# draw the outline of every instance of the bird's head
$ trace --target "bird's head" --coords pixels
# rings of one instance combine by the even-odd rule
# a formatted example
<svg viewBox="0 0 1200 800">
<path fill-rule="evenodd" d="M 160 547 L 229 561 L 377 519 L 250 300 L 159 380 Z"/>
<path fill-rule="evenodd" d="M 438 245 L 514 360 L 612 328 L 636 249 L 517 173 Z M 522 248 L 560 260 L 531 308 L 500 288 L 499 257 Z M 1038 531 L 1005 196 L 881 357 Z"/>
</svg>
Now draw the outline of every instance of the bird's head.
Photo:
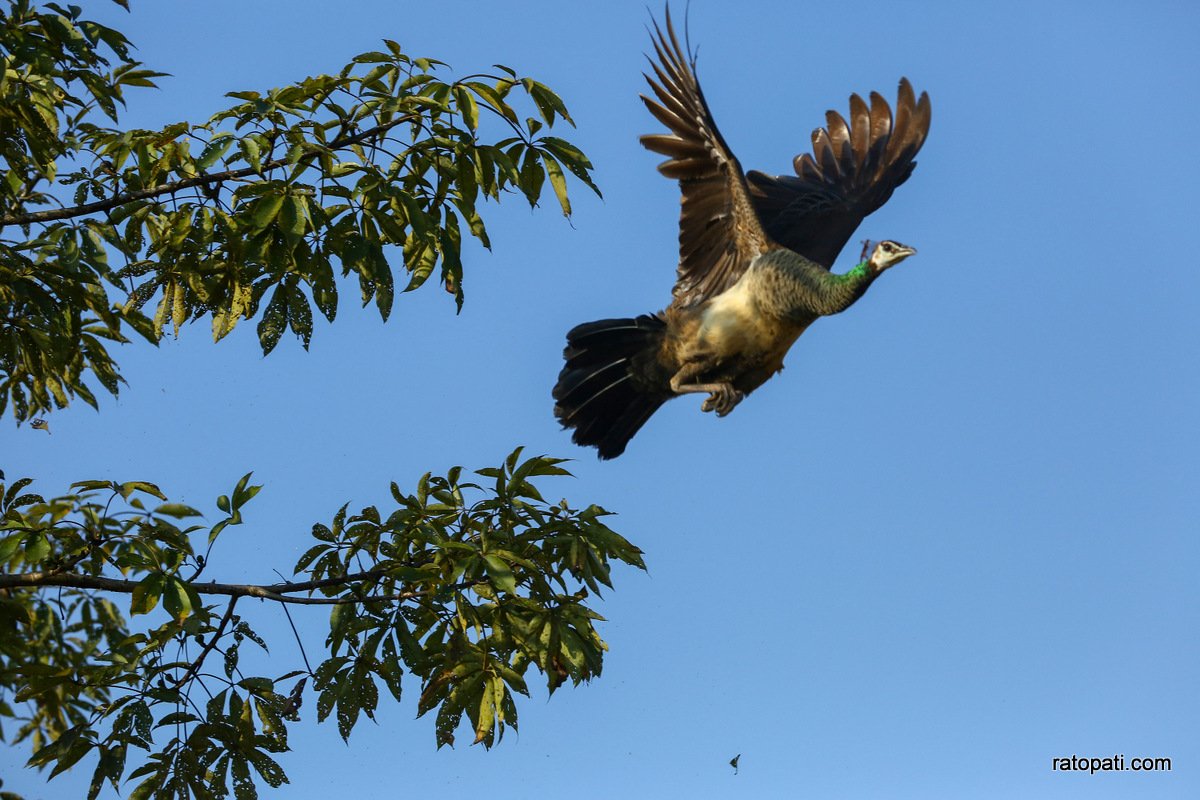
<svg viewBox="0 0 1200 800">
<path fill-rule="evenodd" d="M 884 240 L 877 243 L 872 250 L 868 264 L 874 274 L 879 274 L 902 261 L 917 252 L 916 249 L 891 240 Z M 871 245 L 871 241 L 864 241 L 864 247 L 863 252 L 864 256 Z"/>
</svg>

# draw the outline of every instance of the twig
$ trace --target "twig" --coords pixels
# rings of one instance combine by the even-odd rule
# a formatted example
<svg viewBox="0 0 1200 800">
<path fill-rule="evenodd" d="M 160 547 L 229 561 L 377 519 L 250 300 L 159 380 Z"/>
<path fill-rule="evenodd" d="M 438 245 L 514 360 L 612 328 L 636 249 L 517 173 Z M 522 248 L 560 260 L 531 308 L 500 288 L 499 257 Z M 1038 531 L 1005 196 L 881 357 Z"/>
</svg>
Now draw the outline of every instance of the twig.
<svg viewBox="0 0 1200 800">
<path fill-rule="evenodd" d="M 282 604 L 281 606 L 290 625 L 304 661 L 307 671 L 310 676 L 314 674 L 307 656 L 297 629 L 291 617 L 286 604 Z"/>
<path fill-rule="evenodd" d="M 235 605 L 240 597 L 234 596 L 230 601 L 223 617 L 212 637 L 205 645 L 198 656 L 189 666 L 182 676 L 175 680 L 175 687 L 179 687 L 196 674 L 207 657 L 223 634 L 225 628 L 232 618 Z"/>
</svg>

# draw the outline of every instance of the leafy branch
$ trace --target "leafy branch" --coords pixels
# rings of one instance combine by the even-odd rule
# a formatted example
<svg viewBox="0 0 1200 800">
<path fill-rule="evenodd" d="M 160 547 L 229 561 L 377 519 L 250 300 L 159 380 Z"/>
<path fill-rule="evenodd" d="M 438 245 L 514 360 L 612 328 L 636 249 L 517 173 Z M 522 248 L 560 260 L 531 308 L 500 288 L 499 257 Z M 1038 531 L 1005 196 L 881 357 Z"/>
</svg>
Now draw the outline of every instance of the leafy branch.
<svg viewBox="0 0 1200 800">
<path fill-rule="evenodd" d="M 287 751 L 287 726 L 312 697 L 319 722 L 333 716 L 346 739 L 361 715 L 373 717 L 382 687 L 399 702 L 406 672 L 419 684 L 418 716 L 434 712 L 437 745 L 452 744 L 465 715 L 474 742 L 491 748 L 517 720 L 516 695 L 529 695 L 525 677 L 531 667 L 545 674 L 550 693 L 567 680 L 577 684 L 600 674 L 606 647 L 594 625 L 602 619 L 586 600 L 609 585 L 612 560 L 644 568 L 639 550 L 601 522 L 607 512 L 594 506 L 582 510 L 544 501 L 535 481 L 568 473 L 551 457 L 522 458 L 518 449 L 498 467 L 479 470 L 470 482 L 456 466 L 444 476 L 423 475 L 412 494 L 391 485 L 392 510 L 368 506 L 352 516 L 344 505 L 327 524 L 312 526 L 313 543 L 295 565 L 300 580 L 258 584 L 199 582 L 183 577 L 203 565 L 205 551 L 242 520 L 243 507 L 260 491 L 246 476 L 215 503 L 222 516 L 212 525 L 198 524 L 199 510 L 169 500 L 157 486 L 146 482 L 86 481 L 72 485 L 76 493 L 46 501 L 19 479 L 0 491 L 0 717 L 19 724 L 12 742 L 30 742 L 32 765 L 59 774 L 90 754 L 96 759 L 90 798 L 106 784 L 137 781 L 130 797 L 226 797 L 230 780 L 239 798 L 256 797 L 255 781 L 275 786 L 287 780 L 275 756 Z M 245 675 L 247 668 L 271 663 L 262 656 L 248 662 L 238 650 L 248 640 L 266 652 L 268 645 L 235 608 L 240 597 L 331 605 L 323 662 L 267 677 Z M 111 595 L 125 596 L 129 614 L 166 616 L 132 628 Z M 127 758 L 140 749 L 140 766 L 127 770 Z M 231 598 L 220 606 L 203 601 L 218 594 Z M 202 707 L 193 700 L 196 691 L 209 698 Z"/>
<path fill-rule="evenodd" d="M 250 167 L 200 175 L 168 182 L 147 188 L 128 192 L 106 199 L 75 206 L 6 217 L 0 217 L 0 228 L 10 225 L 26 226 L 36 223 L 79 217 L 101 211 L 107 211 L 135 201 L 149 199 L 166 194 L 174 194 L 184 189 L 246 178 L 290 165 L 286 158 L 279 158 L 260 165 L 258 168 Z M 336 140 L 328 144 L 329 150 L 338 150 L 375 139 L 392 128 L 406 122 L 415 122 L 418 118 L 413 116 L 399 118 L 353 135 Z"/>
<path fill-rule="evenodd" d="M 373 302 L 383 320 L 390 316 L 396 292 L 413 291 L 433 276 L 463 305 L 463 231 L 490 249 L 482 205 L 516 192 L 536 207 L 547 180 L 564 215 L 571 213 L 566 174 L 594 190 L 590 161 L 576 146 L 548 133 L 559 120 L 574 125 L 563 101 L 544 84 L 497 64 L 496 72 L 443 81 L 440 61 L 409 56 L 396 42 L 384 39 L 385 50 L 360 54 L 335 75 L 318 75 L 275 90 L 231 92 L 235 104 L 200 124 L 177 122 L 158 130 L 124 130 L 96 122 L 97 112 L 116 123 L 128 87 L 152 88 L 161 76 L 130 58 L 130 44 L 120 33 L 81 18 L 81 9 L 19 0 L 0 16 L 0 380 L 0 415 L 11 409 L 18 424 L 80 399 L 97 407 L 92 380 L 115 396 L 123 380 L 106 342 L 126 343 L 135 335 L 154 343 L 192 322 L 208 319 L 214 340 L 228 336 L 241 321 L 254 320 L 262 352 L 270 353 L 289 329 L 307 349 L 319 315 L 334 322 L 345 282 L 356 282 L 363 307 Z"/>
</svg>

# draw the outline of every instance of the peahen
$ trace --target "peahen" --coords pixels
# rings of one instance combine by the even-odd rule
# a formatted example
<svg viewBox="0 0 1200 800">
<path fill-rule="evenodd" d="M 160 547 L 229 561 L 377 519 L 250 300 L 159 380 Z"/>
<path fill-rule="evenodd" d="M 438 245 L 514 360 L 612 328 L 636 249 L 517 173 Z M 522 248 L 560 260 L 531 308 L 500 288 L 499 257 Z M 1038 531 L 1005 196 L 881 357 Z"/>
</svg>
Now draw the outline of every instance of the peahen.
<svg viewBox="0 0 1200 800">
<path fill-rule="evenodd" d="M 665 176 L 678 179 L 681 191 L 680 259 L 671 303 L 664 311 L 632 318 L 598 320 L 580 325 L 568 332 L 565 362 L 553 391 L 555 414 L 577 444 L 597 447 L 601 459 L 618 457 L 638 430 L 665 401 L 685 393 L 707 393 L 701 409 L 724 417 L 746 396 L 783 368 L 783 357 L 806 328 L 819 317 L 842 312 L 860 298 L 878 276 L 917 251 L 892 240 L 864 246 L 861 263 L 842 275 L 829 272 L 832 264 L 863 219 L 884 204 L 912 172 L 930 124 L 931 108 L 927 93 L 917 99 L 908 80 L 901 78 L 895 116 L 882 96 L 871 92 L 870 104 L 852 94 L 848 121 L 832 110 L 826 113 L 826 127 L 812 133 L 813 153 L 794 158 L 795 176 L 772 176 L 752 171 L 746 176 L 717 129 L 695 75 L 695 58 L 680 47 L 667 10 L 665 34 L 655 22 L 652 41 L 658 61 L 650 60 L 654 76 L 645 76 L 657 100 L 642 96 L 647 108 L 671 133 L 641 136 L 642 145 L 669 158 L 657 168 Z"/>
</svg>

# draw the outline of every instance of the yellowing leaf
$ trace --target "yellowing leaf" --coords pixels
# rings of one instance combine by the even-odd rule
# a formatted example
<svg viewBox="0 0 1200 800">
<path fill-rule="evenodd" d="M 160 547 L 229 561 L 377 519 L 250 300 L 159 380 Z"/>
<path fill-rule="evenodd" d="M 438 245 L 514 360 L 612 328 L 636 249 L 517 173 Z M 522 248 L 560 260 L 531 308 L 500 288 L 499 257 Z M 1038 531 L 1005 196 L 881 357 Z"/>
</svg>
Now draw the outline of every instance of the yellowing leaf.
<svg viewBox="0 0 1200 800">
<path fill-rule="evenodd" d="M 163 590 L 163 575 L 159 573 L 154 573 L 147 576 L 134 587 L 130 606 L 131 614 L 135 615 L 148 613 L 156 607 Z"/>
<path fill-rule="evenodd" d="M 565 216 L 571 216 L 571 207 L 568 197 L 564 173 L 559 163 L 547 153 L 543 152 L 542 157 L 549 179 Z"/>
</svg>

